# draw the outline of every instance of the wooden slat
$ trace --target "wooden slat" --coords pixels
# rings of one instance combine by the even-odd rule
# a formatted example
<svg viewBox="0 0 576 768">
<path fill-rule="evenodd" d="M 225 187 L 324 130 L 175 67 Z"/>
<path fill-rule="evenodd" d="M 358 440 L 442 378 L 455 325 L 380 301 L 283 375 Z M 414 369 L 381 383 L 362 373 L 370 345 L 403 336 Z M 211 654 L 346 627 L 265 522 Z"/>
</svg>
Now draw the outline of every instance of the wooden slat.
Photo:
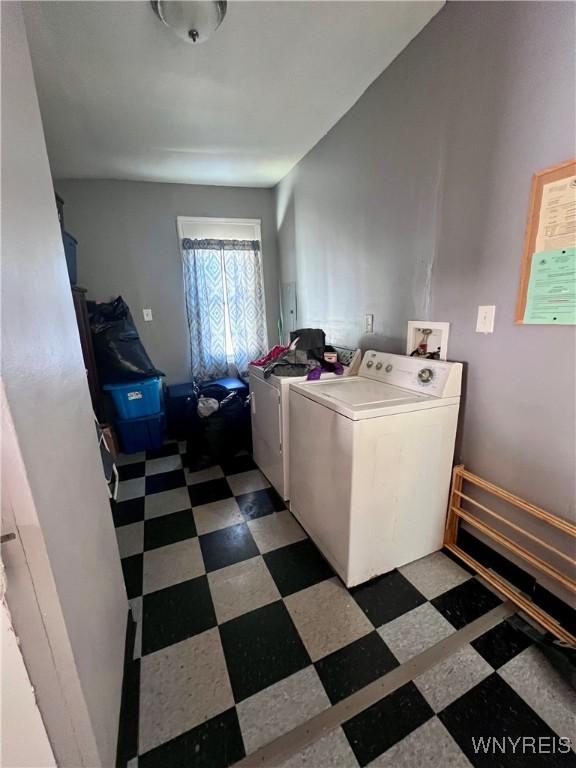
<svg viewBox="0 0 576 768">
<path fill-rule="evenodd" d="M 463 493 L 457 490 L 453 490 L 453 494 L 462 499 L 472 504 L 500 521 L 504 524 L 517 531 L 524 536 L 571 564 L 576 566 L 576 559 L 559 550 L 521 527 L 510 520 L 490 509 Z"/>
<path fill-rule="evenodd" d="M 476 571 L 480 576 L 497 590 L 513 602 L 525 613 L 547 630 L 563 641 L 576 647 L 576 638 L 559 624 L 554 618 L 519 592 L 515 590 L 499 576 L 486 568 L 455 544 L 447 544 L 446 548 L 455 554 L 464 562 Z"/>
<path fill-rule="evenodd" d="M 490 584 L 516 604 L 525 613 L 558 638 L 572 645 L 576 645 L 576 638 L 556 620 L 498 575 L 481 564 L 457 545 L 459 522 L 463 520 L 486 536 L 531 565 L 539 572 L 547 575 L 571 591 L 576 591 L 576 581 L 562 573 L 548 562 L 530 552 L 488 524 L 475 517 L 461 506 L 462 500 L 471 504 L 548 550 L 574 565 L 574 560 L 551 545 L 462 492 L 463 483 L 468 482 L 559 530 L 571 537 L 576 537 L 576 526 L 551 514 L 540 508 L 466 470 L 462 464 L 454 467 L 447 517 L 444 546 L 471 567 Z"/>
<path fill-rule="evenodd" d="M 568 589 L 572 591 L 576 591 L 576 582 L 563 574 L 555 568 L 537 556 L 531 553 L 504 535 L 496 531 L 467 512 L 459 508 L 453 507 L 452 510 L 458 517 L 464 520 L 475 528 L 479 530 L 487 536 L 532 565 L 539 570 L 560 583 Z"/>
<path fill-rule="evenodd" d="M 454 467 L 452 475 L 452 484 L 445 530 L 445 544 L 450 543 L 455 544 L 458 524 L 458 520 L 452 512 L 452 507 L 456 506 L 457 500 L 454 495 L 462 489 L 462 472 L 464 469 L 463 465 L 459 465 Z"/>
<path fill-rule="evenodd" d="M 492 483 L 481 478 L 465 469 L 461 464 L 455 469 L 462 478 L 508 502 L 513 505 L 546 522 L 573 537 L 576 537 L 576 526 L 530 503 Z"/>
</svg>

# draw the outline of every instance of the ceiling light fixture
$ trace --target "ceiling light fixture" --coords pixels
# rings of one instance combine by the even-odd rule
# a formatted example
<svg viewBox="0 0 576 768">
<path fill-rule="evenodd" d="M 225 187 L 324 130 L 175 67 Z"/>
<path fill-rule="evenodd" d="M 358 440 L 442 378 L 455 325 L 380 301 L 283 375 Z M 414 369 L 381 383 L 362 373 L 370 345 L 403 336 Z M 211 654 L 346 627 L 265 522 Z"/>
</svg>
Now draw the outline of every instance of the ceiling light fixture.
<svg viewBox="0 0 576 768">
<path fill-rule="evenodd" d="M 189 43 L 201 43 L 208 39 L 218 28 L 226 15 L 227 7 L 227 0 L 190 0 L 186 1 L 168 0 L 152 0 L 151 5 L 158 18 L 179 37 Z"/>
</svg>

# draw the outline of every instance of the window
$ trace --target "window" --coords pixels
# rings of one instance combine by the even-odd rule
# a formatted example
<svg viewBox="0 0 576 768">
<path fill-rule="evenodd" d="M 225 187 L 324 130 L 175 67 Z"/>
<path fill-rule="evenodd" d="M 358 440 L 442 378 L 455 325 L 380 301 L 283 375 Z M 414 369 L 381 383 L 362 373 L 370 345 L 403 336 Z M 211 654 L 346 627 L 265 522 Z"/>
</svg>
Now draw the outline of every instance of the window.
<svg viewBox="0 0 576 768">
<path fill-rule="evenodd" d="M 231 373 L 245 374 L 250 360 L 261 355 L 267 348 L 267 339 L 259 220 L 199 218 L 179 217 L 177 223 L 183 258 L 185 297 L 190 335 L 192 370 L 194 376 L 202 379 L 213 378 Z"/>
</svg>

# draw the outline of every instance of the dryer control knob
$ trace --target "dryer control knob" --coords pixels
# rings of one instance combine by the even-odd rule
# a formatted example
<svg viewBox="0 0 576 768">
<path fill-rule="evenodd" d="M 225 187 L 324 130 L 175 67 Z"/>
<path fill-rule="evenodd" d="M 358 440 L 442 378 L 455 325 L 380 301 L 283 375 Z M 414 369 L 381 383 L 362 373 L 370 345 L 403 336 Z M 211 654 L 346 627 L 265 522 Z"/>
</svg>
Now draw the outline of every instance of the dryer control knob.
<svg viewBox="0 0 576 768">
<path fill-rule="evenodd" d="M 389 373 L 393 370 L 393 365 L 389 363 L 389 364 L 386 365 L 385 370 L 388 374 Z"/>
<path fill-rule="evenodd" d="M 370 360 L 366 363 L 366 367 L 369 368 L 371 368 L 373 365 L 374 364 L 372 360 Z"/>
<path fill-rule="evenodd" d="M 432 369 L 428 368 L 422 368 L 418 373 L 418 379 L 420 383 L 427 384 L 431 382 L 433 378 L 434 374 Z"/>
<path fill-rule="evenodd" d="M 376 370 L 380 370 L 381 369 L 383 364 L 381 363 L 383 362 L 378 362 L 375 367 L 376 367 Z"/>
</svg>

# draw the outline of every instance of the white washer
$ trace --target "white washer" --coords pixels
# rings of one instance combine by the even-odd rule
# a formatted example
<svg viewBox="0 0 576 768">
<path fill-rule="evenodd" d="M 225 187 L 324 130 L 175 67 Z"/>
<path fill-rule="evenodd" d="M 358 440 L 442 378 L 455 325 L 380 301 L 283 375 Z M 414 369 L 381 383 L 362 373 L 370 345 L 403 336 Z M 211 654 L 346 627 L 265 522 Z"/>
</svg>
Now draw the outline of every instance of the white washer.
<svg viewBox="0 0 576 768">
<path fill-rule="evenodd" d="M 348 587 L 354 586 L 440 549 L 442 545 L 460 398 L 462 364 L 366 351 L 358 375 L 344 379 L 294 384 L 290 389 L 290 446 L 291 510 Z"/>
</svg>

